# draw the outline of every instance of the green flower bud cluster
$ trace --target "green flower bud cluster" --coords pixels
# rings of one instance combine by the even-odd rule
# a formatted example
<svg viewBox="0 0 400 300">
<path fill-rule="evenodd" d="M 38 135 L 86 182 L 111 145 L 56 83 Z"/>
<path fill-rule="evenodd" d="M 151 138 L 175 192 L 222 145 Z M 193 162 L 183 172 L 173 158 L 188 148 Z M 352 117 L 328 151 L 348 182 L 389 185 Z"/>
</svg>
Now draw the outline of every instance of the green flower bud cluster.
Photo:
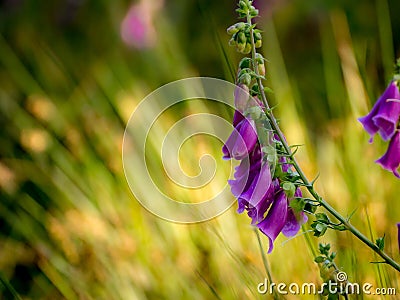
<svg viewBox="0 0 400 300">
<path fill-rule="evenodd" d="M 227 28 L 227 33 L 233 37 L 229 40 L 229 45 L 235 46 L 238 52 L 245 54 L 249 54 L 252 49 L 251 42 L 253 38 L 255 47 L 259 49 L 262 45 L 262 38 L 260 30 L 254 29 L 255 25 L 243 22 L 239 22 Z M 252 4 L 252 0 L 240 0 L 238 4 L 239 8 L 235 10 L 239 13 L 239 18 L 247 18 L 248 16 L 251 18 L 258 16 L 258 11 Z M 253 37 L 250 36 L 253 35 Z"/>
<path fill-rule="evenodd" d="M 251 18 L 258 16 L 259 12 L 252 4 L 252 0 L 240 0 L 238 4 L 238 9 L 236 9 L 236 12 L 238 12 L 240 18 L 244 18 L 249 14 Z"/>
<path fill-rule="evenodd" d="M 227 29 L 227 33 L 232 35 L 228 45 L 236 46 L 236 50 L 244 54 L 249 54 L 251 51 L 251 32 L 253 32 L 254 43 L 256 48 L 262 47 L 262 39 L 260 31 L 256 29 L 254 29 L 255 25 L 250 25 L 247 23 L 242 22 L 238 22 Z"/>
<path fill-rule="evenodd" d="M 244 84 L 250 88 L 250 92 L 252 96 L 260 96 L 260 91 L 256 79 L 259 78 L 265 79 L 265 58 L 260 54 L 256 52 L 256 60 L 255 60 L 257 67 L 259 76 L 254 72 L 253 67 L 252 59 L 248 57 L 244 57 L 239 64 L 239 69 L 237 77 L 237 84 Z M 269 92 L 269 89 L 263 91 Z"/>
</svg>

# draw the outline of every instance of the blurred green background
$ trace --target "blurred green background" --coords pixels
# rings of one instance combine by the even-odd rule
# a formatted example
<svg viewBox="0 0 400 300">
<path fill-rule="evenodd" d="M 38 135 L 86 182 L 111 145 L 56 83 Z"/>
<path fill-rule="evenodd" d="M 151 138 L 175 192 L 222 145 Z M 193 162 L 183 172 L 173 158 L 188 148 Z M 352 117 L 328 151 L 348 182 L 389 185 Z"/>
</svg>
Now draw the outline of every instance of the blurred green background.
<svg viewBox="0 0 400 300">
<path fill-rule="evenodd" d="M 3 0 L 0 4 L 0 268 L 1 275 L 0 299 L 11 299 L 13 290 L 24 299 L 265 299 L 257 293 L 257 284 L 264 281 L 265 274 L 255 236 L 247 216 L 236 214 L 236 204 L 221 216 L 201 224 L 183 225 L 166 222 L 147 212 L 131 195 L 123 173 L 121 153 L 124 128 L 133 109 L 151 91 L 170 81 L 191 76 L 210 76 L 233 81 L 237 62 L 242 57 L 227 45 L 226 27 L 236 22 L 235 1 L 187 0 L 143 0 L 139 2 L 124 1 L 80 0 L 51 1 Z M 257 21 L 264 38 L 263 54 L 269 60 L 267 85 L 275 91 L 269 96 L 290 144 L 304 144 L 297 157 L 310 179 L 320 174 L 316 189 L 345 216 L 356 210 L 351 222 L 373 239 L 386 234 L 386 251 L 396 259 L 400 260 L 395 223 L 400 221 L 399 182 L 394 176 L 372 162 L 383 154 L 387 146 L 377 138 L 372 146 L 356 118 L 366 114 L 390 79 L 395 57 L 400 55 L 400 2 L 396 0 L 335 1 L 307 0 L 256 0 L 261 16 Z M 376 287 L 396 287 L 400 294 L 399 275 L 385 265 L 369 263 L 380 260 L 349 234 L 331 232 L 317 241 L 308 232 L 288 241 L 283 237 L 278 237 L 274 252 L 267 256 L 275 282 L 322 282 L 306 237 L 314 247 L 320 242 L 330 242 L 337 255 L 337 266 L 347 273 L 351 282 L 369 282 Z M 214 140 L 204 140 L 201 148 L 215 157 L 220 168 L 227 168 L 221 160 L 220 143 Z M 209 110 L 231 119 L 231 111 L 217 106 Z M 195 153 L 199 143 L 189 144 L 185 153 Z M 288 299 L 313 299 L 314 296 L 287 296 Z M 168 122 L 183 116 L 171 113 Z M 264 248 L 268 246 L 267 238 L 262 238 Z M 193 108 L 187 107 L 184 113 L 189 114 Z"/>
</svg>

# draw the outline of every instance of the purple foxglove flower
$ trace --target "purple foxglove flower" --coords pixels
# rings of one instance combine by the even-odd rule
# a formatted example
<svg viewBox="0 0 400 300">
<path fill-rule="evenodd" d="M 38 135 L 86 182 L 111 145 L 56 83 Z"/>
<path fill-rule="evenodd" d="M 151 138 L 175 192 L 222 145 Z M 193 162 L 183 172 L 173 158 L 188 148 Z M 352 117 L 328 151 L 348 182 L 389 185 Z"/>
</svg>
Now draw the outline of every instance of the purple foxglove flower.
<svg viewBox="0 0 400 300">
<path fill-rule="evenodd" d="M 236 127 L 240 122 L 241 121 L 245 118 L 243 114 L 236 110 L 235 111 L 233 119 L 233 126 Z"/>
<path fill-rule="evenodd" d="M 264 218 L 264 216 L 268 209 L 271 205 L 273 202 L 275 197 L 280 190 L 281 190 L 278 179 L 274 179 L 271 183 L 271 184 L 266 194 L 262 200 L 254 207 L 250 206 L 249 204 L 248 211 L 248 215 L 252 220 L 251 225 L 255 225 L 261 222 Z"/>
<path fill-rule="evenodd" d="M 262 158 L 260 146 L 256 145 L 255 149 L 250 153 L 248 157 L 244 158 L 241 162 L 240 165 L 235 168 L 235 172 L 234 175 L 235 179 L 241 178 L 244 175 L 255 170 L 256 167 L 258 167 L 258 171 L 260 169 L 261 165 Z"/>
<path fill-rule="evenodd" d="M 389 144 L 387 152 L 380 158 L 375 162 L 379 164 L 385 169 L 392 172 L 396 177 L 400 178 L 400 175 L 397 170 L 399 168 L 400 164 L 400 130 L 397 130 L 395 134 L 392 138 Z"/>
<path fill-rule="evenodd" d="M 272 177 L 271 175 L 269 163 L 265 163 L 261 166 L 261 170 L 254 177 L 252 181 L 247 190 L 242 193 L 240 197 L 248 202 L 251 207 L 255 207 L 264 199 L 267 194 L 272 181 Z"/>
<path fill-rule="evenodd" d="M 278 162 L 281 164 L 282 170 L 284 173 L 288 172 L 289 168 L 290 170 L 291 165 L 287 163 L 287 158 L 282 156 L 280 156 Z"/>
<path fill-rule="evenodd" d="M 234 175 L 236 180 L 228 180 L 228 182 L 231 186 L 231 190 L 232 194 L 236 197 L 240 197 L 241 194 L 248 189 L 255 178 L 260 171 L 261 167 L 261 160 L 253 164 L 249 164 L 247 160 L 242 160 L 241 164 L 237 167 Z"/>
<path fill-rule="evenodd" d="M 265 202 L 265 198 L 273 198 L 268 196 L 270 192 L 271 178 L 271 174 L 269 169 L 269 165 L 265 163 L 261 167 L 261 164 L 256 168 L 252 170 L 249 174 L 245 174 L 241 177 L 234 180 L 228 181 L 231 186 L 231 190 L 234 196 L 238 198 L 238 212 L 242 213 L 245 209 L 250 210 L 250 209 L 258 211 L 263 207 L 261 202 Z M 254 222 L 257 220 L 253 220 Z"/>
<path fill-rule="evenodd" d="M 282 230 L 286 222 L 288 209 L 287 198 L 284 192 L 282 191 L 277 194 L 277 195 L 267 215 L 264 220 L 260 222 L 257 226 L 269 239 L 269 248 L 268 253 L 272 252 L 274 246 L 274 242 L 277 237 Z"/>
<path fill-rule="evenodd" d="M 261 150 L 259 145 L 256 145 L 255 149 L 249 154 L 249 156 L 242 160 L 239 166 L 236 167 L 234 175 L 235 180 L 229 180 L 228 182 L 231 186 L 232 193 L 238 200 L 239 207 L 238 208 L 238 213 L 241 213 L 249 206 L 248 201 L 240 198 L 240 195 L 249 188 L 250 185 L 253 181 L 256 175 L 260 172 L 262 159 Z"/>
<path fill-rule="evenodd" d="M 298 219 L 298 218 L 292 208 L 289 207 L 287 212 L 286 221 L 283 228 L 282 227 L 282 232 L 285 236 L 290 237 L 295 236 L 299 230 L 301 225 Z"/>
<path fill-rule="evenodd" d="M 384 92 L 375 104 L 369 114 L 365 116 L 358 119 L 363 125 L 365 130 L 371 135 L 370 142 L 372 142 L 374 134 L 378 132 L 381 136 L 383 140 L 387 141 L 393 136 L 400 116 L 400 94 L 399 89 L 395 81 L 392 81 Z"/>
<path fill-rule="evenodd" d="M 400 223 L 397 223 L 398 235 L 398 241 L 399 253 L 400 251 Z"/>
<path fill-rule="evenodd" d="M 286 222 L 282 230 L 282 232 L 285 236 L 289 237 L 293 236 L 297 234 L 300 228 L 301 224 L 305 223 L 308 219 L 304 212 L 297 213 L 293 211 L 293 209 L 289 207 Z M 294 196 L 297 197 L 302 197 L 302 193 L 300 189 L 298 188 L 297 188 Z"/>
<path fill-rule="evenodd" d="M 240 112 L 244 112 L 247 106 L 248 101 L 250 96 L 248 86 L 244 84 L 240 84 L 236 86 L 234 93 L 234 100 L 235 106 Z"/>
<path fill-rule="evenodd" d="M 256 130 L 254 121 L 250 119 L 245 118 L 236 125 L 234 130 L 228 138 L 225 144 L 222 149 L 224 155 L 223 158 L 226 159 L 234 158 L 238 160 L 244 159 L 254 148 L 257 142 L 258 138 Z"/>
</svg>

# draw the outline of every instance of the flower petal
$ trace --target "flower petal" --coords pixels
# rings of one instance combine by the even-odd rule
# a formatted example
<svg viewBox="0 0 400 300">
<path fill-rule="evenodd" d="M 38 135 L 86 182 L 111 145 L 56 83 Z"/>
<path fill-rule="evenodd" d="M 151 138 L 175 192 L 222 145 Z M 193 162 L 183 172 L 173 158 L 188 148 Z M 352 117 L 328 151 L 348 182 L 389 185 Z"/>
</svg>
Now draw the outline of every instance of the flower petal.
<svg viewBox="0 0 400 300">
<path fill-rule="evenodd" d="M 300 228 L 300 224 L 293 210 L 294 209 L 289 208 L 288 210 L 286 222 L 284 225 L 283 229 L 282 227 L 282 232 L 285 236 L 290 237 L 295 236 L 299 230 Z"/>
<path fill-rule="evenodd" d="M 276 238 L 282 230 L 285 224 L 286 220 L 288 207 L 287 204 L 287 199 L 285 194 L 282 190 L 277 196 L 268 213 L 265 219 L 256 226 L 268 237 L 269 241 L 269 248 L 268 253 L 272 252 L 274 246 L 274 242 Z"/>
<path fill-rule="evenodd" d="M 262 221 L 264 218 L 265 213 L 267 212 L 273 202 L 275 197 L 277 194 L 281 189 L 279 183 L 279 181 L 276 177 L 271 183 L 269 187 L 267 192 L 263 198 L 257 205 L 258 206 L 252 207 L 250 204 L 248 210 L 248 215 L 252 220 L 251 225 L 255 225 Z"/>
<path fill-rule="evenodd" d="M 399 253 L 400 251 L 400 223 L 397 223 L 398 235 L 398 241 Z"/>
<path fill-rule="evenodd" d="M 370 137 L 370 142 L 372 142 L 374 134 L 378 132 L 380 128 L 376 123 L 373 118 L 378 115 L 379 112 L 382 105 L 385 105 L 387 99 L 399 99 L 399 91 L 397 86 L 395 82 L 393 80 L 389 85 L 385 91 L 377 101 L 371 110 L 370 113 L 365 116 L 358 119 L 362 124 L 365 130 L 370 134 L 371 138 Z M 381 130 L 385 131 L 384 129 Z"/>
<path fill-rule="evenodd" d="M 252 207 L 256 207 L 259 203 L 267 194 L 272 181 L 271 172 L 270 174 L 269 164 L 264 163 L 261 168 L 260 172 L 255 176 L 249 187 L 240 197 L 247 200 Z"/>
<path fill-rule="evenodd" d="M 297 234 L 300 228 L 301 224 L 304 224 L 308 219 L 307 215 L 303 212 L 296 213 L 293 209 L 289 207 L 286 222 L 282 230 L 282 232 L 285 236 L 289 237 L 293 236 Z M 294 195 L 296 197 L 302 197 L 302 193 L 300 188 L 297 188 Z"/>
<path fill-rule="evenodd" d="M 240 84 L 236 86 L 234 93 L 234 101 L 236 109 L 242 112 L 246 109 L 249 98 L 250 97 L 249 90 L 248 86 L 244 84 Z"/>
<path fill-rule="evenodd" d="M 250 119 L 244 119 L 238 123 L 234 130 L 228 138 L 225 144 L 222 149 L 224 155 L 223 158 L 225 159 L 234 158 L 240 160 L 246 157 L 254 148 L 256 144 L 258 139 L 255 127 L 254 121 Z"/>
<path fill-rule="evenodd" d="M 388 99 L 381 105 L 377 114 L 372 119 L 379 130 L 379 133 L 384 141 L 389 140 L 395 133 L 400 114 L 400 103 L 395 101 L 390 101 L 393 99 Z M 398 94 L 397 96 L 400 98 L 400 96 Z"/>
<path fill-rule="evenodd" d="M 235 126 L 235 127 L 245 118 L 243 114 L 236 110 L 235 111 L 233 118 L 233 126 Z"/>
<path fill-rule="evenodd" d="M 392 172 L 396 177 L 400 178 L 400 175 L 397 170 L 399 168 L 400 164 L 400 132 L 398 129 L 395 134 L 392 138 L 389 144 L 387 152 L 380 158 L 375 162 L 379 164 L 385 169 Z"/>
</svg>

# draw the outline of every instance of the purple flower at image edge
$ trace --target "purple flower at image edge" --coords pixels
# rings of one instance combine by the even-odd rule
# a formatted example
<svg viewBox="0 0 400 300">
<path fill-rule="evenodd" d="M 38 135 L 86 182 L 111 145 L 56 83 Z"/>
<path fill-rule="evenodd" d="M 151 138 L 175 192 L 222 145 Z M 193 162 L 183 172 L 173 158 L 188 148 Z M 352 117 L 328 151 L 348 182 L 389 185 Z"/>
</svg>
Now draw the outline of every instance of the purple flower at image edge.
<svg viewBox="0 0 400 300">
<path fill-rule="evenodd" d="M 397 170 L 399 168 L 400 164 L 400 130 L 397 130 L 395 134 L 392 138 L 389 144 L 388 148 L 386 152 L 382 157 L 375 161 L 379 164 L 385 169 L 392 172 L 396 177 L 400 178 L 400 175 Z"/>
<path fill-rule="evenodd" d="M 400 91 L 396 81 L 393 80 L 375 104 L 369 114 L 363 117 L 358 119 L 362 124 L 364 128 L 371 136 L 370 143 L 372 142 L 373 136 L 378 132 L 384 141 L 389 141 L 389 145 L 385 154 L 375 162 L 381 165 L 385 169 L 392 172 L 396 177 L 400 178 L 400 174 L 397 170 L 400 165 L 400 135 L 399 131 L 400 111 Z"/>
<path fill-rule="evenodd" d="M 369 114 L 365 116 L 358 119 L 362 124 L 365 130 L 371 135 L 370 142 L 372 142 L 374 134 L 379 133 L 384 141 L 388 141 L 394 134 L 399 120 L 400 114 L 400 94 L 399 89 L 395 81 L 392 81 L 384 92 L 375 104 Z"/>
<path fill-rule="evenodd" d="M 398 241 L 399 253 L 400 251 L 400 223 L 397 223 L 398 235 Z"/>
</svg>

